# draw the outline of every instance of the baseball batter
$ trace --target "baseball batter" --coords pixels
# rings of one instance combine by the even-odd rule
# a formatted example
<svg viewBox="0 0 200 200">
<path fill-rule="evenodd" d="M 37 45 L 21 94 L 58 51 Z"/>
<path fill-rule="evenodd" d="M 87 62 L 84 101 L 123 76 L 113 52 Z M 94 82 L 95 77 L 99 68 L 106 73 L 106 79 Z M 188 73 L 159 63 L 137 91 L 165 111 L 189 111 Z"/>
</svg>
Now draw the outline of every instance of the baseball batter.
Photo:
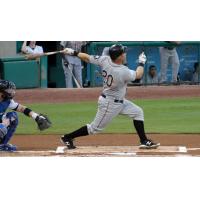
<svg viewBox="0 0 200 200">
<path fill-rule="evenodd" d="M 146 57 L 144 53 L 140 54 L 139 59 L 139 64 L 136 71 L 128 69 L 129 68 L 123 65 L 125 57 L 125 47 L 117 44 L 110 47 L 109 50 L 109 56 L 91 56 L 87 54 L 83 53 L 76 52 L 75 50 L 68 48 L 65 49 L 65 53 L 69 55 L 78 56 L 82 60 L 99 66 L 102 68 L 103 84 L 103 91 L 98 100 L 98 110 L 96 116 L 92 122 L 69 134 L 65 134 L 65 135 L 61 137 L 61 141 L 70 149 L 75 148 L 73 141 L 74 138 L 91 134 L 95 134 L 101 132 L 112 120 L 115 117 L 119 114 L 128 116 L 132 119 L 137 132 L 140 139 L 140 148 L 144 148 L 148 149 L 153 148 L 157 148 L 160 144 L 154 142 L 147 138 L 144 129 L 144 118 L 143 111 L 141 108 L 125 98 L 127 87 L 127 83 L 136 79 L 141 79 L 143 75 L 144 71 L 144 66 L 146 62 Z"/>
<path fill-rule="evenodd" d="M 41 131 L 50 127 L 51 123 L 45 115 L 39 114 L 36 113 L 29 108 L 18 103 L 13 100 L 15 93 L 16 87 L 14 83 L 10 81 L 4 80 L 0 80 L 0 151 L 7 151 L 12 152 L 17 150 L 17 146 L 8 143 L 12 137 L 15 132 L 18 125 L 18 116 L 16 112 L 15 111 L 23 113 L 27 116 L 33 118 L 36 122 L 38 125 L 38 127 Z M 8 109 L 14 110 L 11 112 L 6 113 L 7 108 Z"/>
<path fill-rule="evenodd" d="M 176 46 L 180 44 L 180 42 L 176 41 L 167 42 L 175 45 L 172 47 L 161 47 L 159 48 L 160 52 L 161 70 L 160 75 L 161 73 L 160 82 L 161 83 L 166 83 L 167 81 L 167 69 L 169 64 L 173 65 L 172 66 L 172 80 L 171 82 L 176 84 L 178 80 L 177 79 L 179 68 L 180 65 L 179 58 L 176 48 Z"/>
</svg>

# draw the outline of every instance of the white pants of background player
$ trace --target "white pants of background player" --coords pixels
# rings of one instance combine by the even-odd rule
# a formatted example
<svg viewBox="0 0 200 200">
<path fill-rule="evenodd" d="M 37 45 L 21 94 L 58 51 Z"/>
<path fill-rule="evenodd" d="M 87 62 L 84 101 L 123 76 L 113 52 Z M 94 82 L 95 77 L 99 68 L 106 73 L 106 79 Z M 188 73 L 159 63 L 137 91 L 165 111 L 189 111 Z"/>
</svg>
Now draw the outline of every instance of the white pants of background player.
<svg viewBox="0 0 200 200">
<path fill-rule="evenodd" d="M 126 115 L 133 119 L 133 120 L 137 120 L 144 121 L 144 117 L 143 110 L 138 106 L 133 103 L 132 102 L 125 99 L 123 103 L 116 103 L 115 104 L 114 99 L 103 98 L 105 97 L 100 96 L 98 102 L 98 110 L 95 118 L 91 124 L 87 124 L 88 133 L 90 134 L 94 134 L 102 131 L 112 120 L 115 117 L 119 114 L 122 115 Z"/>
<path fill-rule="evenodd" d="M 62 62 L 65 78 L 66 88 L 73 88 L 73 79 L 71 72 L 74 74 L 74 75 L 81 86 L 82 86 L 82 65 L 77 64 L 73 64 L 69 63 L 68 67 L 65 66 L 63 62 L 62 60 Z M 70 73 L 70 69 L 71 71 Z"/>
<path fill-rule="evenodd" d="M 159 48 L 160 52 L 161 69 L 161 74 L 160 81 L 161 83 L 166 82 L 167 78 L 167 69 L 169 64 L 173 65 L 172 66 L 172 82 L 177 82 L 177 77 L 179 69 L 180 64 L 178 55 L 176 49 L 176 48 L 169 50 L 169 49 L 162 47 Z"/>
</svg>

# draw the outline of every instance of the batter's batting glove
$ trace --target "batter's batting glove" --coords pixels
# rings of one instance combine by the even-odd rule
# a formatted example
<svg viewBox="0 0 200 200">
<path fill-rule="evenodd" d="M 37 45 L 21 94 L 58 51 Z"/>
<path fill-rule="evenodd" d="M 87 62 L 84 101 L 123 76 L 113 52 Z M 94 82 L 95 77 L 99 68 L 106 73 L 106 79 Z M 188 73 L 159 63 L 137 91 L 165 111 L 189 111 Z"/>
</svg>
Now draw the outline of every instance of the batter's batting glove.
<svg viewBox="0 0 200 200">
<path fill-rule="evenodd" d="M 139 56 L 139 64 L 143 64 L 141 65 L 144 66 L 147 60 L 146 56 L 143 51 Z"/>
<path fill-rule="evenodd" d="M 41 132 L 42 131 L 49 128 L 50 126 L 51 128 L 52 123 L 51 122 L 47 116 L 43 114 L 39 114 L 36 118 L 35 120 L 38 126 L 38 128 Z"/>
<path fill-rule="evenodd" d="M 69 55 L 73 56 L 77 56 L 79 52 L 78 52 L 73 49 L 69 48 L 65 48 L 63 51 L 63 53 Z"/>
</svg>

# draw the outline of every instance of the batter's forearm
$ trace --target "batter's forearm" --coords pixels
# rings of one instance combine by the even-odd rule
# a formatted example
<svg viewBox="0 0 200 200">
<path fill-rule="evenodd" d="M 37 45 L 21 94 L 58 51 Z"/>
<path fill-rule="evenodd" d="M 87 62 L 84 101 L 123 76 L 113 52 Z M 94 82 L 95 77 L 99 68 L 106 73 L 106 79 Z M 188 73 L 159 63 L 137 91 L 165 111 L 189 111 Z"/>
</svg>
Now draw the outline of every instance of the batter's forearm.
<svg viewBox="0 0 200 200">
<path fill-rule="evenodd" d="M 90 55 L 88 55 L 88 54 L 77 51 L 71 48 L 65 48 L 62 52 L 67 55 L 73 56 L 77 56 L 79 58 L 83 61 L 88 62 L 90 61 Z"/>
<path fill-rule="evenodd" d="M 91 57 L 87 54 L 85 53 L 81 53 L 81 52 L 77 54 L 77 58 L 78 56 L 82 61 L 89 62 L 89 57 Z"/>
<path fill-rule="evenodd" d="M 136 70 L 136 79 L 141 79 L 144 73 L 144 67 L 142 66 L 138 66 Z"/>
</svg>

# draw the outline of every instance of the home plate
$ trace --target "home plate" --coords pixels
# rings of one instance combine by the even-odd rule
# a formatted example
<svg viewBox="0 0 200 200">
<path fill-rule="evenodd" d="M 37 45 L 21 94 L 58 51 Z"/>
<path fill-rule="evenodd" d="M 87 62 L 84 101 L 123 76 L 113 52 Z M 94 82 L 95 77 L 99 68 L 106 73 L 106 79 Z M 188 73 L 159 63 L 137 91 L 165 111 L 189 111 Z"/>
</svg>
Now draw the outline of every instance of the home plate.
<svg viewBox="0 0 200 200">
<path fill-rule="evenodd" d="M 156 149 L 141 149 L 137 146 L 79 146 L 75 149 L 68 149 L 64 146 L 59 146 L 58 148 L 57 146 L 56 153 L 59 154 L 64 154 L 73 156 L 74 155 L 86 156 L 89 155 L 104 155 L 123 156 L 134 156 L 138 154 L 136 153 L 187 153 L 187 148 L 183 146 L 161 146 Z"/>
</svg>

